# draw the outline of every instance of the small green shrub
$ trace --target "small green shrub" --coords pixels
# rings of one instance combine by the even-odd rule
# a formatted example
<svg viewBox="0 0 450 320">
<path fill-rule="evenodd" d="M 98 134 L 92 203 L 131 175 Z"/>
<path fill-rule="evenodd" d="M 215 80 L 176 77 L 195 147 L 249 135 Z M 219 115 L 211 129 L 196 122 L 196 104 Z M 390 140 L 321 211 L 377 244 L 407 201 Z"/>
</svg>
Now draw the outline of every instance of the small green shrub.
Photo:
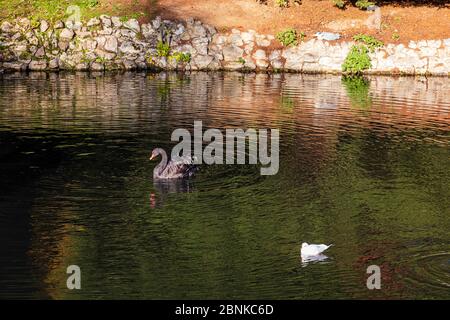
<svg viewBox="0 0 450 320">
<path fill-rule="evenodd" d="M 384 44 L 383 42 L 379 40 L 372 36 L 363 34 L 358 34 L 352 37 L 354 41 L 364 43 L 369 49 L 372 53 L 376 48 L 382 47 Z"/>
<path fill-rule="evenodd" d="M 160 40 L 157 44 L 156 51 L 157 49 L 157 55 L 160 57 L 168 57 L 170 52 L 170 48 L 169 44 L 161 41 Z"/>
<path fill-rule="evenodd" d="M 343 64 L 342 67 L 343 72 L 353 74 L 360 74 L 364 70 L 371 68 L 371 62 L 370 58 L 368 54 L 369 50 L 364 44 L 360 44 L 352 46 L 352 47 Z"/>
<path fill-rule="evenodd" d="M 148 65 L 154 66 L 155 64 L 155 58 L 152 54 L 148 54 L 148 52 L 145 56 L 146 61 Z"/>
<path fill-rule="evenodd" d="M 240 58 L 236 61 L 239 63 L 243 65 L 246 63 L 245 59 L 241 57 L 238 57 Z"/>
<path fill-rule="evenodd" d="M 37 18 L 33 17 L 31 17 L 30 20 L 30 25 L 32 29 L 38 28 L 40 24 L 40 22 Z"/>
<path fill-rule="evenodd" d="M 171 58 L 176 60 L 177 63 L 189 63 L 191 59 L 191 54 L 189 53 L 179 52 L 175 52 L 170 56 Z"/>
<path fill-rule="evenodd" d="M 346 6 L 346 2 L 342 0 L 333 0 L 334 5 L 340 9 L 344 9 Z"/>
<path fill-rule="evenodd" d="M 24 51 L 20 53 L 19 58 L 22 60 L 28 60 L 32 59 L 32 55 L 31 53 L 27 51 Z"/>
<path fill-rule="evenodd" d="M 142 17 L 145 17 L 146 15 L 146 13 L 142 12 L 135 12 L 128 15 L 126 15 L 120 16 L 119 20 L 123 23 L 124 23 L 131 19 L 136 19 L 136 20 Z"/>
<path fill-rule="evenodd" d="M 372 6 L 376 4 L 373 2 L 371 2 L 367 0 L 359 0 L 355 2 L 355 6 L 362 10 L 366 10 L 369 6 Z"/>
<path fill-rule="evenodd" d="M 82 6 L 83 6 L 87 8 L 92 8 L 96 7 L 99 3 L 99 1 L 97 0 L 84 0 L 80 3 L 81 5 Z"/>
<path fill-rule="evenodd" d="M 289 0 L 276 0 L 276 3 L 278 7 L 280 7 L 284 8 L 289 6 Z"/>
<path fill-rule="evenodd" d="M 107 61 L 108 60 L 104 57 L 96 57 L 96 59 L 94 61 L 98 63 L 106 63 Z"/>
<path fill-rule="evenodd" d="M 294 46 L 298 44 L 298 40 L 302 41 L 306 35 L 302 32 L 301 31 L 299 35 L 295 29 L 290 28 L 283 31 L 279 32 L 276 36 L 279 41 L 285 46 L 290 46 L 290 45 Z"/>
<path fill-rule="evenodd" d="M 392 35 L 392 38 L 394 41 L 398 41 L 400 39 L 400 35 L 396 32 L 395 31 Z"/>
<path fill-rule="evenodd" d="M 5 51 L 8 49 L 8 46 L 4 45 L 5 44 L 0 43 L 0 52 Z"/>
</svg>

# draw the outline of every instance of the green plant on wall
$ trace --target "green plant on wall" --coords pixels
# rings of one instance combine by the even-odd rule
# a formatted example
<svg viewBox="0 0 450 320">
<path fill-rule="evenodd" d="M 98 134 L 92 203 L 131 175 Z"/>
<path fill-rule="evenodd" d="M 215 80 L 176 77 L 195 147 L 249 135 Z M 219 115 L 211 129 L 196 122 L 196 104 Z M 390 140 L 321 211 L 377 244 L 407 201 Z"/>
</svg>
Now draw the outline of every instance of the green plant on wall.
<svg viewBox="0 0 450 320">
<path fill-rule="evenodd" d="M 293 46 L 297 45 L 299 40 L 302 41 L 306 35 L 302 32 L 298 33 L 297 32 L 296 30 L 292 28 L 288 28 L 288 29 L 282 31 L 278 33 L 277 32 L 276 38 L 285 46 Z"/>
<path fill-rule="evenodd" d="M 239 63 L 243 65 L 246 63 L 245 59 L 241 57 L 239 57 L 237 61 Z"/>
<path fill-rule="evenodd" d="M 332 0 L 332 1 L 337 8 L 341 9 L 345 9 L 347 5 L 347 4 L 351 4 L 362 10 L 367 10 L 370 6 L 374 6 L 376 2 L 372 2 L 367 0 Z"/>
<path fill-rule="evenodd" d="M 157 54 L 160 57 L 168 57 L 170 53 L 170 48 L 169 44 L 162 41 L 159 41 L 156 46 Z"/>
<path fill-rule="evenodd" d="M 343 72 L 351 74 L 359 74 L 363 71 L 371 67 L 371 62 L 370 58 L 368 54 L 370 50 L 363 44 L 358 44 L 352 46 L 349 53 L 346 58 L 342 66 Z"/>
<path fill-rule="evenodd" d="M 396 32 L 393 32 L 392 34 L 392 38 L 394 41 L 398 41 L 400 39 L 400 35 Z"/>
<path fill-rule="evenodd" d="M 287 0 L 276 0 L 276 3 L 278 7 L 284 8 L 289 6 L 289 1 Z"/>
<path fill-rule="evenodd" d="M 360 73 L 365 70 L 371 68 L 371 60 L 368 52 L 374 52 L 376 48 L 383 47 L 384 43 L 372 36 L 363 34 L 358 34 L 353 37 L 354 41 L 358 43 L 358 44 L 352 46 L 342 66 L 342 70 L 346 73 L 352 74 L 356 74 Z"/>
<path fill-rule="evenodd" d="M 375 3 L 367 0 L 359 0 L 355 2 L 355 6 L 362 10 L 366 10 L 369 7 L 375 5 Z"/>
<path fill-rule="evenodd" d="M 338 8 L 341 9 L 345 9 L 346 6 L 346 2 L 342 0 L 333 0 L 334 5 Z"/>
<path fill-rule="evenodd" d="M 107 62 L 108 60 L 104 57 L 96 57 L 94 61 L 98 63 L 102 63 L 103 64 Z"/>
<path fill-rule="evenodd" d="M 362 35 L 361 33 L 354 36 L 353 35 L 353 40 L 364 44 L 368 47 L 371 52 L 374 52 L 375 49 L 383 46 L 384 44 L 383 42 L 379 40 L 372 36 L 363 34 Z"/>
<path fill-rule="evenodd" d="M 170 54 L 170 58 L 175 60 L 178 63 L 189 63 L 191 60 L 191 54 L 189 53 L 180 52 L 176 52 L 171 55 Z"/>
</svg>

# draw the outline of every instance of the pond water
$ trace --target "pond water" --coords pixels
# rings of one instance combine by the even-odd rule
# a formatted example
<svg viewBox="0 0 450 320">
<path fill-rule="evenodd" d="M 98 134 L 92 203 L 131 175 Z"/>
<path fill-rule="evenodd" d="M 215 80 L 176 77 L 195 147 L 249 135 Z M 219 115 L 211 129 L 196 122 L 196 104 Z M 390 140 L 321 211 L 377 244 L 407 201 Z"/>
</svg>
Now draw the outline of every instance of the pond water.
<svg viewBox="0 0 450 320">
<path fill-rule="evenodd" d="M 179 74 L 169 73 L 76 74 L 19 73 L 0 76 L 0 298 L 102 299 L 107 298 L 188 299 L 219 298 L 282 299 L 345 298 L 450 298 L 450 78 L 401 78 L 379 77 L 351 80 L 329 75 L 206 73 Z M 258 165 L 203 165 L 195 178 L 185 184 L 163 187 L 153 182 L 152 173 L 155 163 L 148 161 L 153 147 L 169 149 L 177 143 L 170 141 L 172 130 L 179 128 L 193 129 L 194 120 L 202 120 L 204 128 L 278 128 L 280 132 L 280 165 L 278 175 L 261 176 Z M 314 243 L 334 243 L 322 261 L 302 262 L 299 252 L 303 241 Z M 78 264 L 82 274 L 82 290 L 67 290 L 66 267 Z M 366 270 L 371 264 L 381 267 L 381 290 L 368 290 Z"/>
</svg>

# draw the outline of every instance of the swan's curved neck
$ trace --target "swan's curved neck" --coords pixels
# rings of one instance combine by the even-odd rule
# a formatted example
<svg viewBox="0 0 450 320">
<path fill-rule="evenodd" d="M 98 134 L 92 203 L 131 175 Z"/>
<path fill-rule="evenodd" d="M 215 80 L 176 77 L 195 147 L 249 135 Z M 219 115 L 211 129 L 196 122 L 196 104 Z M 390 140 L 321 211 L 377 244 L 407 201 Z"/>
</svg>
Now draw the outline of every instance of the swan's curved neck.
<svg viewBox="0 0 450 320">
<path fill-rule="evenodd" d="M 162 149 L 160 151 L 160 155 L 162 156 L 162 160 L 160 162 L 156 167 L 156 171 L 160 173 L 164 170 L 167 165 L 168 159 L 167 153 Z"/>
</svg>

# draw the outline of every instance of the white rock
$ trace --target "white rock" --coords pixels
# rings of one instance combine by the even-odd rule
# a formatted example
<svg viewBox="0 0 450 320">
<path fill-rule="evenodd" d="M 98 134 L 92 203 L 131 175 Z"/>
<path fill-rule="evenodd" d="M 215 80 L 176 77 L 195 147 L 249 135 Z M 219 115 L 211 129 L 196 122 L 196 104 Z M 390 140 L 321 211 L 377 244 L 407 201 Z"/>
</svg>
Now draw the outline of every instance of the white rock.
<svg viewBox="0 0 450 320">
<path fill-rule="evenodd" d="M 437 51 L 437 49 L 436 48 L 428 47 L 421 47 L 420 50 L 421 56 L 424 57 L 431 57 L 436 55 Z"/>
<path fill-rule="evenodd" d="M 41 70 L 45 70 L 47 67 L 47 62 L 42 60 L 38 60 L 40 61 L 31 61 L 28 67 L 31 70 L 37 70 L 35 71 Z"/>
<path fill-rule="evenodd" d="M 253 42 L 255 40 L 255 36 L 254 33 L 248 32 L 243 32 L 241 33 L 241 37 L 243 41 L 243 42 L 248 43 Z"/>
<path fill-rule="evenodd" d="M 270 61 L 274 60 L 277 60 L 281 58 L 281 50 L 274 50 L 270 53 L 269 58 Z"/>
<path fill-rule="evenodd" d="M 97 43 L 95 40 L 91 39 L 87 39 L 86 41 L 83 41 L 82 46 L 83 49 L 90 51 L 94 51 L 96 49 Z"/>
<path fill-rule="evenodd" d="M 112 22 L 109 16 L 105 15 L 101 15 L 100 18 L 100 20 L 104 27 L 108 27 L 108 28 L 112 26 Z"/>
<path fill-rule="evenodd" d="M 35 57 L 40 58 L 44 57 L 45 55 L 45 51 L 44 47 L 40 47 L 34 54 Z"/>
<path fill-rule="evenodd" d="M 95 53 L 97 56 L 106 60 L 111 60 L 115 58 L 116 54 L 102 50 L 97 47 L 97 50 L 96 48 Z"/>
<path fill-rule="evenodd" d="M 242 39 L 240 34 L 234 33 L 236 34 L 231 34 L 228 39 L 231 44 L 237 46 L 242 46 L 244 43 Z"/>
<path fill-rule="evenodd" d="M 74 37 L 74 33 L 73 31 L 66 28 L 64 28 L 61 32 L 59 36 L 61 38 L 59 39 L 66 40 L 70 40 Z"/>
<path fill-rule="evenodd" d="M 321 57 L 320 56 L 318 64 L 324 67 L 325 67 L 330 70 L 336 71 L 341 70 L 341 65 L 343 61 L 336 60 L 330 57 L 328 57 L 324 56 L 326 57 Z"/>
<path fill-rule="evenodd" d="M 257 59 L 255 62 L 256 66 L 260 68 L 267 68 L 269 65 L 268 61 L 266 60 Z"/>
<path fill-rule="evenodd" d="M 418 41 L 417 45 L 419 48 L 423 47 L 427 47 L 428 45 L 426 40 L 422 40 Z"/>
<path fill-rule="evenodd" d="M 48 22 L 45 20 L 41 20 L 40 23 L 40 32 L 46 32 L 48 30 L 49 26 Z"/>
<path fill-rule="evenodd" d="M 76 21 L 68 20 L 65 24 L 66 28 L 72 30 L 78 30 L 82 28 L 82 23 L 80 21 Z"/>
<path fill-rule="evenodd" d="M 272 68 L 277 69 L 281 69 L 283 68 L 283 64 L 281 60 L 277 59 L 273 60 L 270 61 Z"/>
<path fill-rule="evenodd" d="M 442 43 L 442 41 L 440 40 L 427 40 L 427 43 L 429 47 L 434 48 L 440 48 Z"/>
<path fill-rule="evenodd" d="M 102 63 L 96 62 L 94 62 L 90 65 L 90 69 L 94 71 L 103 71 L 104 69 L 104 65 Z"/>
<path fill-rule="evenodd" d="M 101 30 L 100 30 L 96 32 L 100 35 L 111 35 L 113 33 L 113 29 L 108 27 L 105 27 Z"/>
<path fill-rule="evenodd" d="M 252 57 L 255 59 L 259 60 L 263 59 L 267 59 L 266 52 L 264 50 L 260 49 L 258 49 L 253 55 Z"/>
<path fill-rule="evenodd" d="M 192 45 L 197 51 L 200 55 L 207 55 L 208 53 L 208 39 L 206 38 L 194 38 L 192 41 Z"/>
<path fill-rule="evenodd" d="M 28 66 L 28 63 L 20 62 L 4 62 L 3 64 L 3 68 L 7 70 L 12 70 L 19 71 L 26 70 Z"/>
<path fill-rule="evenodd" d="M 108 51 L 109 52 L 115 53 L 117 52 L 118 44 L 117 38 L 114 36 L 106 36 L 105 38 L 106 40 L 104 46 L 104 50 Z"/>
<path fill-rule="evenodd" d="M 241 48 L 234 46 L 225 46 L 223 49 L 224 60 L 227 61 L 231 62 L 235 62 L 239 60 L 239 58 L 241 58 L 244 52 L 245 51 Z"/>
<path fill-rule="evenodd" d="M 185 32 L 185 28 L 182 24 L 178 24 L 176 30 L 175 29 L 174 33 L 176 36 L 180 36 Z"/>
<path fill-rule="evenodd" d="M 409 41 L 408 47 L 412 49 L 416 49 L 417 47 L 417 43 L 413 41 Z"/>
<path fill-rule="evenodd" d="M 51 69 L 58 69 L 59 67 L 59 59 L 57 58 L 53 58 L 55 59 L 50 60 L 48 66 Z"/>
<path fill-rule="evenodd" d="M 114 27 L 117 28 L 121 27 L 123 25 L 119 17 L 113 16 L 112 18 L 111 16 L 111 21 Z"/>
<path fill-rule="evenodd" d="M 254 46 L 254 42 L 252 42 L 248 43 L 248 44 L 244 46 L 244 50 L 246 54 L 251 54 L 251 53 L 253 50 Z"/>
<path fill-rule="evenodd" d="M 203 25 L 196 25 L 198 24 L 194 25 L 192 29 L 189 29 L 189 32 L 190 34 L 193 38 L 198 37 L 206 37 L 207 33 L 205 27 L 201 26 Z"/>
<path fill-rule="evenodd" d="M 134 30 L 128 29 L 120 29 L 120 35 L 126 38 L 135 38 L 136 36 L 136 32 Z"/>
<path fill-rule="evenodd" d="M 137 66 L 135 62 L 127 59 L 123 61 L 123 65 L 126 71 L 127 70 L 133 70 L 137 68 Z"/>
<path fill-rule="evenodd" d="M 161 25 L 161 18 L 162 17 L 158 16 L 152 21 L 153 28 L 155 29 L 159 29 L 159 28 Z"/>
<path fill-rule="evenodd" d="M 217 34 L 213 37 L 212 42 L 213 43 L 219 45 L 225 44 L 227 40 L 227 37 L 223 35 Z"/>
<path fill-rule="evenodd" d="M 2 22 L 2 23 L 0 27 L 0 30 L 4 33 L 10 33 L 12 31 L 13 27 L 13 25 L 7 21 L 6 21 Z"/>
<path fill-rule="evenodd" d="M 198 55 L 192 59 L 192 63 L 194 63 L 197 67 L 199 69 L 204 69 L 208 67 L 213 60 L 214 59 L 212 56 Z"/>
<path fill-rule="evenodd" d="M 67 50 L 69 46 L 69 42 L 67 41 L 59 41 L 58 44 L 58 46 L 61 51 L 65 51 Z"/>
<path fill-rule="evenodd" d="M 90 27 L 95 26 L 100 24 L 100 19 L 97 18 L 97 17 L 93 17 L 95 18 L 91 18 L 87 23 L 87 26 Z"/>
<path fill-rule="evenodd" d="M 18 23 L 23 29 L 27 29 L 30 28 L 31 24 L 30 20 L 27 18 L 20 18 L 19 20 L 18 18 Z"/>
<path fill-rule="evenodd" d="M 55 22 L 54 25 L 54 29 L 60 29 L 64 28 L 64 23 L 61 21 L 59 20 Z"/>
<path fill-rule="evenodd" d="M 258 46 L 266 47 L 270 46 L 271 41 L 267 39 L 263 38 L 259 38 L 259 40 L 257 36 L 256 41 L 256 42 Z"/>
<path fill-rule="evenodd" d="M 132 42 L 128 41 L 126 41 L 121 44 L 119 48 L 120 52 L 126 55 L 131 55 L 139 53 L 139 49 L 138 51 L 134 46 Z M 105 48 L 106 50 L 106 45 Z M 107 50 L 110 51 L 112 50 Z M 113 50 L 112 52 L 114 52 Z"/>
<path fill-rule="evenodd" d="M 123 24 L 124 27 L 134 31 L 134 32 L 139 33 L 141 29 L 139 23 L 136 19 L 130 19 Z"/>
</svg>

